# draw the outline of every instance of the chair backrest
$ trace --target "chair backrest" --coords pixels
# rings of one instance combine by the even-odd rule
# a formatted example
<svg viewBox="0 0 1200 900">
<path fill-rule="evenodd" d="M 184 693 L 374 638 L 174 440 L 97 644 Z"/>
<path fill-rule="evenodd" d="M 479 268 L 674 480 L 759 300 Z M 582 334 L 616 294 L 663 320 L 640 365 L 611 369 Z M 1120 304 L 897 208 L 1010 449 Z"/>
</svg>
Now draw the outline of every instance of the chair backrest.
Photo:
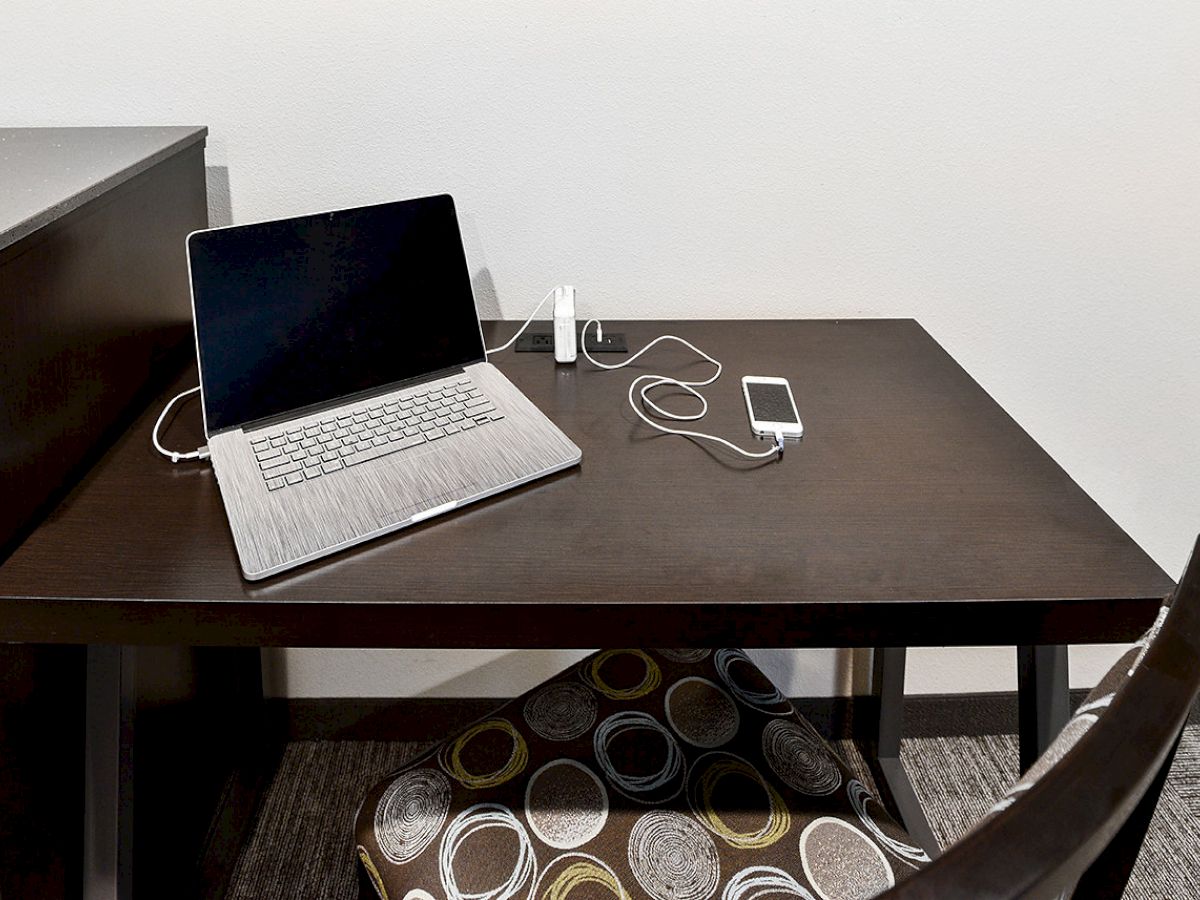
<svg viewBox="0 0 1200 900">
<path fill-rule="evenodd" d="M 1116 693 L 1108 707 L 1055 764 L 1036 766 L 1043 773 L 1025 789 L 1024 784 L 970 833 L 922 871 L 882 896 L 890 900 L 915 900 L 919 898 L 1055 898 L 1071 896 L 1074 890 L 1082 897 L 1121 897 L 1189 713 L 1200 690 L 1200 539 L 1169 603 L 1169 610 L 1126 683 Z"/>
</svg>

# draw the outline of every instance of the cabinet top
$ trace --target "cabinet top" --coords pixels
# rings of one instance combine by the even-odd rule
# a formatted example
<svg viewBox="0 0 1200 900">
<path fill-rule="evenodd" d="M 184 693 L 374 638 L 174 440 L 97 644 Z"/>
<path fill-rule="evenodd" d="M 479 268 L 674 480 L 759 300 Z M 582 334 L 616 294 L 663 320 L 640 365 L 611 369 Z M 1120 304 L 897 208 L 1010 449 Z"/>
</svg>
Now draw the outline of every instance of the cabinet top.
<svg viewBox="0 0 1200 900">
<path fill-rule="evenodd" d="M 162 127 L 80 127 L 0 128 L 0 251 L 168 157 L 204 140 L 208 128 L 192 126 L 166 126 Z"/>
</svg>

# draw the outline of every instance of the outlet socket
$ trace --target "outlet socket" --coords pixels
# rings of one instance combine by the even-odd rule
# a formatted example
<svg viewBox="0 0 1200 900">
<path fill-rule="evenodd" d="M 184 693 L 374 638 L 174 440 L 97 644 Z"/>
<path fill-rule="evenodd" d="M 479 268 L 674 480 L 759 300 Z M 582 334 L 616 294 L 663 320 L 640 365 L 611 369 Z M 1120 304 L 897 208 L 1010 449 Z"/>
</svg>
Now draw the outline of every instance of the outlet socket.
<svg viewBox="0 0 1200 900">
<path fill-rule="evenodd" d="M 603 342 L 596 342 L 593 329 L 589 331 L 585 349 L 590 353 L 628 353 L 628 346 L 624 333 L 612 333 L 605 331 Z M 516 352 L 554 352 L 554 339 L 551 333 L 527 333 L 518 338 L 514 348 Z"/>
</svg>

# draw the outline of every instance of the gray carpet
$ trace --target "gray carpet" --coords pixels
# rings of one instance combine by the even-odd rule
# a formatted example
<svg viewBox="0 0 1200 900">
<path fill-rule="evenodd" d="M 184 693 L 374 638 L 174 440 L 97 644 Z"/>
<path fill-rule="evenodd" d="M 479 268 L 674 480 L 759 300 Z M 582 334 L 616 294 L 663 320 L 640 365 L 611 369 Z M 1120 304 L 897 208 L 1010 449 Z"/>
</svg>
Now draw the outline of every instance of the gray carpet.
<svg viewBox="0 0 1200 900">
<path fill-rule="evenodd" d="M 1017 740 L 1012 734 L 975 737 L 934 737 L 904 740 L 901 753 L 916 791 L 939 843 L 945 848 L 959 838 L 991 807 L 1017 775 Z M 1172 900 L 1200 897 L 1200 723 L 1187 726 L 1124 897 L 1130 900 Z"/>
<path fill-rule="evenodd" d="M 420 752 L 427 744 L 404 742 L 338 741 L 298 741 L 288 744 L 253 831 L 238 861 L 228 899 L 240 900 L 359 900 L 359 887 L 350 835 L 359 799 L 373 783 Z M 930 737 L 905 740 L 902 752 L 913 783 L 938 838 L 944 846 L 958 838 L 991 806 L 1017 774 L 1016 737 L 1001 735 L 969 738 Z M 1162 900 L 1200 896 L 1200 723 L 1188 726 L 1126 896 L 1132 900 Z M 858 770 L 867 784 L 874 784 L 856 746 L 846 740 L 834 744 L 852 769 Z"/>
</svg>

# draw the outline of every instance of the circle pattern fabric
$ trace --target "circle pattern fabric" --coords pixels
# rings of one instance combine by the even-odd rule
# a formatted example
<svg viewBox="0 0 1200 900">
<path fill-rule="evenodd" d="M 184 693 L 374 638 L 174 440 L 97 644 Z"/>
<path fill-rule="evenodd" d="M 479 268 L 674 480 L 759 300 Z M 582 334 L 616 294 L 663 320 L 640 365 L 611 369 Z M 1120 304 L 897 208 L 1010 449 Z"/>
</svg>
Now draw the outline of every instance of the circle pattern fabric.
<svg viewBox="0 0 1200 900">
<path fill-rule="evenodd" d="M 688 801 L 701 824 L 732 847 L 744 850 L 761 849 L 775 843 L 787 833 L 791 824 L 791 817 L 780 796 L 767 782 L 759 772 L 745 760 L 732 754 L 720 752 L 712 752 L 702 756 L 694 763 L 688 778 Z M 741 794 L 739 807 L 760 810 L 765 805 L 764 823 L 755 831 L 739 831 L 723 818 L 714 801 L 715 795 L 721 781 L 732 776 L 757 785 L 760 795 Z"/>
<path fill-rule="evenodd" d="M 405 864 L 422 852 L 440 831 L 449 810 L 451 793 L 449 780 L 440 772 L 428 767 L 405 772 L 394 780 L 384 793 L 377 806 L 374 819 L 374 829 L 376 841 L 385 858 L 394 864 Z"/>
<path fill-rule="evenodd" d="M 708 834 L 691 818 L 673 811 L 655 811 L 641 816 L 631 830 L 628 847 L 628 861 L 635 878 L 645 891 L 658 900 L 705 900 L 716 892 L 720 876 L 719 861 L 716 848 Z"/>
<path fill-rule="evenodd" d="M 761 712 L 771 715 L 790 715 L 793 711 L 792 706 L 767 677 L 760 671 L 743 651 L 735 649 L 723 649 L 716 652 L 714 659 L 718 674 L 731 693 L 741 702 Z"/>
<path fill-rule="evenodd" d="M 439 852 L 439 874 L 443 890 L 448 900 L 505 900 L 518 894 L 527 881 L 536 874 L 536 858 L 526 830 L 509 809 L 499 804 L 480 803 L 466 809 L 453 820 L 443 836 Z M 460 888 L 456 867 L 460 855 L 469 860 L 472 854 L 461 849 L 472 836 L 489 829 L 501 829 L 510 831 L 517 837 L 517 847 L 510 874 L 499 884 L 489 889 L 481 890 L 473 886 L 469 894 Z"/>
<path fill-rule="evenodd" d="M 476 724 L 450 743 L 443 746 L 437 759 L 444 771 L 468 789 L 480 789 L 498 786 L 514 777 L 524 770 L 528 760 L 528 749 L 524 738 L 507 719 L 493 718 Z M 480 773 L 468 772 L 462 760 L 463 752 L 469 744 L 480 735 L 490 731 L 499 731 L 511 738 L 511 750 L 506 760 L 498 760 L 496 768 Z"/>
<path fill-rule="evenodd" d="M 736 737 L 739 725 L 737 706 L 728 694 L 711 681 L 697 676 L 688 676 L 674 683 L 667 691 L 664 703 L 666 717 L 673 730 L 689 744 L 706 749 L 722 746 Z"/>
<path fill-rule="evenodd" d="M 812 894 L 797 881 L 795 877 L 779 868 L 771 866 L 752 866 L 741 870 L 728 881 L 722 893 L 722 900 L 758 900 L 765 897 L 795 897 L 801 900 L 816 900 Z"/>
<path fill-rule="evenodd" d="M 925 849 L 899 840 L 886 834 L 872 816 L 866 804 L 877 802 L 864 785 L 856 779 L 850 779 L 847 783 L 847 796 L 854 810 L 863 825 L 882 846 L 907 864 L 915 868 L 931 861 Z"/>
<path fill-rule="evenodd" d="M 536 691 L 523 706 L 524 720 L 536 734 L 548 740 L 557 741 L 569 741 L 586 733 L 596 721 L 597 703 L 593 692 L 582 685 L 572 682 L 554 682 Z"/>
<path fill-rule="evenodd" d="M 616 700 L 635 700 L 651 693 L 661 684 L 661 671 L 657 663 L 642 650 L 630 649 L 603 651 L 582 665 L 581 674 L 585 682 L 606 697 Z M 644 665 L 644 676 L 640 682 L 630 687 L 618 687 L 607 682 L 603 674 L 606 664 L 624 657 L 638 659 Z"/>
<path fill-rule="evenodd" d="M 831 795 L 841 785 L 842 775 L 838 763 L 822 738 L 809 727 L 788 719 L 778 719 L 768 723 L 762 733 L 761 752 L 770 769 L 782 782 L 798 792 L 812 796 Z"/>
<path fill-rule="evenodd" d="M 839 818 L 824 816 L 809 823 L 801 833 L 799 844 L 800 854 L 805 875 L 821 900 L 869 900 L 896 884 L 894 875 L 881 850 L 862 832 Z"/>
<path fill-rule="evenodd" d="M 679 794 L 683 786 L 685 774 L 684 756 L 679 746 L 668 730 L 657 720 L 644 712 L 630 711 L 617 713 L 604 720 L 595 730 L 593 744 L 596 762 L 612 787 L 625 796 L 640 803 L 664 802 Z M 665 743 L 664 759 L 659 770 L 644 774 L 619 771 L 610 754 L 611 745 L 615 740 L 632 731 L 646 732 L 659 736 Z"/>
<path fill-rule="evenodd" d="M 604 827 L 609 811 L 608 796 L 603 784 L 588 768 L 571 759 L 558 759 L 544 765 L 530 777 L 525 795 L 525 813 L 531 829 L 541 841 L 551 847 L 562 850 L 577 848 L 597 836 Z"/>
<path fill-rule="evenodd" d="M 655 651 L 671 662 L 682 663 L 694 663 L 699 662 L 705 659 L 710 655 L 712 651 L 708 649 L 658 649 Z"/>
<path fill-rule="evenodd" d="M 382 875 L 372 859 L 367 849 L 360 844 L 356 848 L 359 859 L 372 885 L 381 898 L 386 898 L 388 896 Z"/>
<path fill-rule="evenodd" d="M 596 654 L 466 729 L 370 789 L 359 814 L 354 843 L 367 878 L 383 900 L 641 900 L 822 900 L 873 896 L 925 863 L 927 858 L 816 733 L 740 650 L 613 650 Z"/>
<path fill-rule="evenodd" d="M 578 888 L 584 888 L 586 893 L 591 894 L 598 889 L 620 900 L 629 900 L 629 896 L 617 875 L 609 865 L 597 857 L 589 854 L 576 852 L 563 854 L 550 862 L 539 878 L 532 896 L 538 900 L 564 900 Z"/>
</svg>

